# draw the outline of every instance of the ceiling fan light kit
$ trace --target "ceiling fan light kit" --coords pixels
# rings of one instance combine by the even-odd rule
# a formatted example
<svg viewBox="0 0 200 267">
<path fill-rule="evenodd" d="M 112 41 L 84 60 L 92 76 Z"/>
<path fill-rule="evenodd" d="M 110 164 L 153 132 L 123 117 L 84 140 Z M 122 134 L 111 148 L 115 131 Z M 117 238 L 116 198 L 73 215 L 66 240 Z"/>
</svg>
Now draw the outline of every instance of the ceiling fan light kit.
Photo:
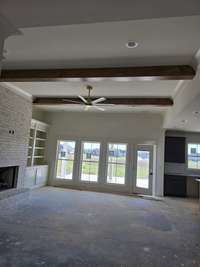
<svg viewBox="0 0 200 267">
<path fill-rule="evenodd" d="M 107 99 L 105 97 L 101 97 L 97 99 L 93 100 L 91 97 L 91 92 L 93 89 L 94 88 L 90 85 L 87 85 L 86 88 L 87 91 L 88 89 L 88 93 L 87 97 L 84 97 L 80 95 L 78 96 L 81 100 L 83 103 L 83 105 L 87 105 L 86 106 L 84 110 L 86 111 L 89 110 L 90 107 L 94 107 L 96 109 L 100 111 L 104 111 L 106 109 L 102 109 L 104 108 L 98 106 L 98 104 L 103 102 Z"/>
</svg>

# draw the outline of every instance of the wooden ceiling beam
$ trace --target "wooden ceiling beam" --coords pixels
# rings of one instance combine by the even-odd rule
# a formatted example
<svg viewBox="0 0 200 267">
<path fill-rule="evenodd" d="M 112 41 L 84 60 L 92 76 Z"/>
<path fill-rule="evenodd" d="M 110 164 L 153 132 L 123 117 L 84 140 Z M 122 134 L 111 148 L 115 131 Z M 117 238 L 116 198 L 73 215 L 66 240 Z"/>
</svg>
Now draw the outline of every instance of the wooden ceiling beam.
<svg viewBox="0 0 200 267">
<path fill-rule="evenodd" d="M 126 77 L 132 80 L 146 81 L 159 80 L 189 80 L 194 78 L 195 74 L 195 70 L 191 66 L 187 65 L 173 65 L 171 66 L 158 66 L 136 67 L 131 67 L 109 68 L 93 68 L 71 69 L 42 69 L 24 70 L 20 69 L 14 70 L 2 70 L 0 81 L 5 82 L 16 82 L 53 81 L 61 81 L 66 80 L 70 78 L 98 78 L 100 77 L 109 79 L 112 78 Z"/>
<path fill-rule="evenodd" d="M 125 105 L 144 105 L 163 106 L 172 106 L 174 101 L 170 98 L 148 97 L 134 97 L 129 98 L 125 97 L 114 97 L 116 98 L 110 97 L 106 97 L 106 100 L 101 104 L 106 104 Z M 34 99 L 33 104 L 36 105 L 61 105 L 76 104 L 76 102 L 81 103 L 79 104 L 83 104 L 85 103 L 81 102 L 79 98 L 73 97 L 38 97 Z M 94 100 L 98 98 L 92 98 Z"/>
</svg>

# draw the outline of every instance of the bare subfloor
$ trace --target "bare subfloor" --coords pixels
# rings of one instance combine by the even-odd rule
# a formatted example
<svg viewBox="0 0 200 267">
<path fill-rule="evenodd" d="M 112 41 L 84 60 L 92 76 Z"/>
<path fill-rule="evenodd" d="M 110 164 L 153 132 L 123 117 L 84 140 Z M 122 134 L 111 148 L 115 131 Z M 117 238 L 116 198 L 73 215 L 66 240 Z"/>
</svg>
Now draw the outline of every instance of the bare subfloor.
<svg viewBox="0 0 200 267">
<path fill-rule="evenodd" d="M 140 198 L 99 193 L 79 191 L 47 187 L 38 190 L 32 191 L 29 198 L 16 202 L 6 200 L 0 201 L 0 266 L 13 267 L 46 266 L 50 267 L 87 266 L 142 267 L 157 267 L 200 266 L 200 217 L 196 202 L 177 199 L 167 199 L 163 201 L 147 200 Z"/>
</svg>

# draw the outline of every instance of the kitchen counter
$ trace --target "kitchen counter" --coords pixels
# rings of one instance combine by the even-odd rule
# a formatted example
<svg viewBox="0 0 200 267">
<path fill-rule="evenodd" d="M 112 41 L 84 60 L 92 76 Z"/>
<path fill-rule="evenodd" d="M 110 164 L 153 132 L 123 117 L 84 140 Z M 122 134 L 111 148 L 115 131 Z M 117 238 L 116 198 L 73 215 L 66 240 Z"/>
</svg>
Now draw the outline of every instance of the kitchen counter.
<svg viewBox="0 0 200 267">
<path fill-rule="evenodd" d="M 169 175 L 180 176 L 189 177 L 193 177 L 197 180 L 196 178 L 199 178 L 200 181 L 200 174 L 190 174 L 176 173 L 165 173 L 165 175 Z"/>
<path fill-rule="evenodd" d="M 164 195 L 167 196 L 176 196 L 194 198 L 199 198 L 199 189 L 200 185 L 198 181 L 195 180 L 199 179 L 200 181 L 200 174 L 198 173 L 191 173 L 177 172 L 173 172 L 167 171 L 169 172 L 165 172 L 164 181 Z"/>
</svg>

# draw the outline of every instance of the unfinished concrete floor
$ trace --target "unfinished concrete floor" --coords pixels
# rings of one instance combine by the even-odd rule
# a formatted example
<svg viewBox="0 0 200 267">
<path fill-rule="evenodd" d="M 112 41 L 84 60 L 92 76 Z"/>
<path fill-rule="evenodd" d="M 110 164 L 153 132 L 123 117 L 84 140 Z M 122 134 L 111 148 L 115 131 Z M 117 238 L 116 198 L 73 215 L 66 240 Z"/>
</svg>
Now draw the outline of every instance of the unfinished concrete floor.
<svg viewBox="0 0 200 267">
<path fill-rule="evenodd" d="M 150 266 L 157 267 L 200 266 L 200 219 L 197 206 L 195 202 L 167 199 L 163 201 L 155 201 L 138 198 L 99 193 L 45 187 L 31 192 L 29 198 L 17 202 L 5 200 L 0 201 L 0 266 L 12 267 L 53 266 L 63 267 L 74 266 L 98 266 L 145 267 Z"/>
</svg>

